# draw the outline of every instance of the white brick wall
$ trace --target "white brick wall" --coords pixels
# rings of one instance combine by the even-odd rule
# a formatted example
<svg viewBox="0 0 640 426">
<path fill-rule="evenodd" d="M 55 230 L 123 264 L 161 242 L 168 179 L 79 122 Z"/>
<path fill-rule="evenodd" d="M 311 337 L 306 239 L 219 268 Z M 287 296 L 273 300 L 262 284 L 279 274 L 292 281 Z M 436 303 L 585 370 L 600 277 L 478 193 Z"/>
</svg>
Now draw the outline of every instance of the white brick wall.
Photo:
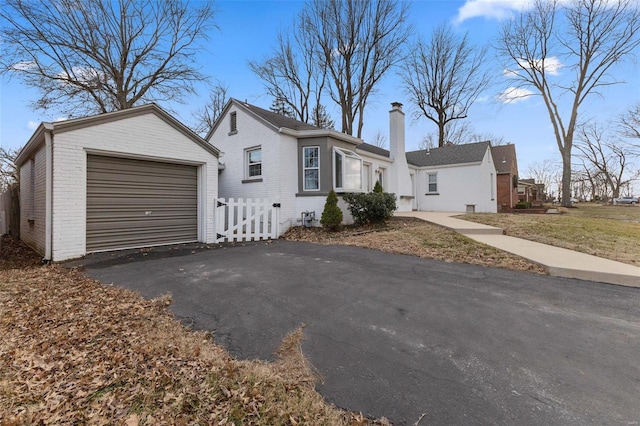
<svg viewBox="0 0 640 426">
<path fill-rule="evenodd" d="M 35 168 L 34 178 L 35 182 L 31 185 L 31 161 L 26 161 L 20 169 L 20 230 L 21 240 L 34 249 L 40 254 L 44 256 L 45 248 L 45 205 L 46 187 L 45 183 L 46 167 L 46 153 L 44 143 L 33 156 Z M 32 187 L 34 188 L 33 201 L 33 217 L 30 213 L 32 201 L 31 192 Z"/>
<path fill-rule="evenodd" d="M 463 165 L 444 167 L 437 167 L 420 169 L 417 174 L 416 179 L 418 195 L 418 209 L 424 211 L 438 211 L 465 212 L 468 204 L 475 205 L 475 212 L 484 212 L 495 213 L 497 209 L 496 200 L 496 174 L 494 166 L 490 161 L 491 157 L 488 151 L 480 165 Z M 427 181 L 429 173 L 437 173 L 438 195 L 427 195 Z M 491 189 L 493 185 L 493 201 L 491 195 Z M 490 178 L 493 172 L 493 179 Z"/>
<path fill-rule="evenodd" d="M 217 159 L 210 153 L 153 113 L 146 114 L 130 117 L 55 134 L 53 141 L 53 238 L 52 242 L 53 260 L 58 261 L 83 256 L 86 252 L 86 176 L 87 152 L 126 156 L 143 159 L 177 161 L 202 164 L 199 169 L 203 176 L 199 190 L 204 192 L 205 196 L 200 195 L 199 218 L 207 218 L 200 221 L 198 233 L 201 242 L 214 242 L 213 213 L 213 203 L 217 195 Z"/>
<path fill-rule="evenodd" d="M 279 199 L 281 205 L 280 214 L 280 228 L 283 233 L 288 227 L 296 225 L 296 201 L 298 164 L 297 153 L 297 139 L 291 136 L 281 134 L 274 129 L 243 109 L 233 105 L 222 119 L 218 128 L 209 141 L 221 151 L 221 161 L 225 163 L 225 168 L 220 175 L 219 182 L 219 193 L 221 198 L 262 198 Z M 262 148 L 262 182 L 242 183 L 246 180 L 245 171 L 245 149 L 259 146 Z M 230 135 L 229 114 L 236 112 L 237 133 Z"/>
</svg>

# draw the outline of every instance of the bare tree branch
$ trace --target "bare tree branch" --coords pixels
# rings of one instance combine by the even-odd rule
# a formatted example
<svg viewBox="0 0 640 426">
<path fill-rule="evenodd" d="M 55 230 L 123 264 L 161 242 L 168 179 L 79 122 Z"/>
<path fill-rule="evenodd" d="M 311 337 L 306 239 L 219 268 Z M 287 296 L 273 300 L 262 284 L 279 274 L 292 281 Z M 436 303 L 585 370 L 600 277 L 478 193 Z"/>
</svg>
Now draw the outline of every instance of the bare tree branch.
<svg viewBox="0 0 640 426">
<path fill-rule="evenodd" d="M 3 42 L 0 48 L 0 73 L 18 76 L 27 85 L 41 89 L 41 96 L 32 106 L 42 109 L 54 109 L 69 117 L 126 109 L 143 102 L 180 101 L 185 93 L 193 93 L 193 84 L 207 79 L 195 66 L 198 44 L 208 38 L 208 31 L 212 29 L 215 12 L 212 1 L 195 4 L 180 0 L 126 0 L 112 1 L 90 0 L 62 0 L 54 2 L 46 0 L 5 0 L 0 12 L 0 17 L 6 23 L 1 30 Z"/>
<path fill-rule="evenodd" d="M 486 57 L 486 48 L 476 49 L 469 43 L 468 36 L 457 37 L 449 25 L 441 25 L 432 31 L 430 42 L 420 40 L 410 49 L 410 53 L 401 65 L 401 74 L 405 90 L 410 97 L 413 104 L 417 107 L 415 118 L 425 117 L 438 125 L 438 146 L 443 146 L 452 133 L 446 129 L 453 121 L 467 118 L 469 109 L 491 82 L 491 75 L 484 65 Z"/>
<path fill-rule="evenodd" d="M 301 15 L 301 23 L 304 29 L 310 36 L 320 52 L 317 58 L 319 66 L 326 71 L 329 87 L 329 96 L 342 108 L 341 132 L 361 137 L 364 120 L 364 112 L 369 96 L 373 94 L 378 83 L 391 67 L 401 58 L 402 47 L 411 32 L 406 22 L 408 17 L 408 5 L 394 0 L 379 0 L 374 2 L 353 0 L 310 0 L 306 5 Z M 353 127 L 357 120 L 357 130 Z"/>
<path fill-rule="evenodd" d="M 4 191 L 11 185 L 19 181 L 17 168 L 15 162 L 18 152 L 18 150 L 0 147 L 0 192 Z"/>
<path fill-rule="evenodd" d="M 497 43 L 498 54 L 502 57 L 507 75 L 520 87 L 529 88 L 542 98 L 552 125 L 563 163 L 562 192 L 562 204 L 570 207 L 571 185 L 571 162 L 573 142 L 581 106 L 588 95 L 599 94 L 599 89 L 619 82 L 610 74 L 612 68 L 631 53 L 640 43 L 640 10 L 632 0 L 575 0 L 562 8 L 558 0 L 536 0 L 533 10 L 524 13 L 504 25 Z M 568 64 L 560 64 L 561 59 L 567 60 Z"/>
<path fill-rule="evenodd" d="M 213 87 L 209 95 L 209 99 L 205 106 L 193 114 L 196 121 L 195 125 L 193 127 L 194 131 L 202 136 L 204 136 L 210 131 L 221 114 L 228 99 L 228 87 L 219 82 L 213 86 Z"/>
</svg>

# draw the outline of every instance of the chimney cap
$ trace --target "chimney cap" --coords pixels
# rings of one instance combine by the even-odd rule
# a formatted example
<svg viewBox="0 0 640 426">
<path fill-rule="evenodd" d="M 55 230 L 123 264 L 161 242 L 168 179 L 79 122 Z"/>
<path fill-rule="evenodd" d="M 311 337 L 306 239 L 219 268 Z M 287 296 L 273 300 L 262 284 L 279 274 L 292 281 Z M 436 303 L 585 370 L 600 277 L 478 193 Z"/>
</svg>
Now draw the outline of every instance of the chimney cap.
<svg viewBox="0 0 640 426">
<path fill-rule="evenodd" d="M 391 105 L 393 108 L 394 109 L 398 109 L 402 110 L 402 108 L 403 104 L 399 102 L 392 102 Z"/>
</svg>

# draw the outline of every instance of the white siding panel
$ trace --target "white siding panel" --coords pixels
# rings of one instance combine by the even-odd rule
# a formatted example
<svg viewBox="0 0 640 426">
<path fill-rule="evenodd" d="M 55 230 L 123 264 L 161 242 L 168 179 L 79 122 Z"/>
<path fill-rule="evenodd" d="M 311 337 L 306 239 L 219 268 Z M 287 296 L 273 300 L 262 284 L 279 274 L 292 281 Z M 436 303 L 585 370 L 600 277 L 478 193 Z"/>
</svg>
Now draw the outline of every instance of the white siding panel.
<svg viewBox="0 0 640 426">
<path fill-rule="evenodd" d="M 20 230 L 21 240 L 34 249 L 40 254 L 44 256 L 45 246 L 45 216 L 46 178 L 46 151 L 43 143 L 33 156 L 34 162 L 28 161 L 24 163 L 20 170 L 20 203 L 21 207 L 20 212 Z M 32 163 L 35 167 L 33 175 L 31 172 Z M 32 175 L 34 179 L 33 185 L 31 182 Z M 31 187 L 34 191 L 33 196 L 31 193 Z M 30 214 L 32 209 L 33 215 Z"/>
</svg>

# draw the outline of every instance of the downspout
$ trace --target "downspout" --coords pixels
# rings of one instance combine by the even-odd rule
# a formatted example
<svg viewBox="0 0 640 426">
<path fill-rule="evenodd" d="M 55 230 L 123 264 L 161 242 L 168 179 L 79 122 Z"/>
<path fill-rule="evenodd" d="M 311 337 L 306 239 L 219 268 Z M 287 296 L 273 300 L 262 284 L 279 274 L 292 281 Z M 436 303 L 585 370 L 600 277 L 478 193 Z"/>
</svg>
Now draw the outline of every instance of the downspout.
<svg viewBox="0 0 640 426">
<path fill-rule="evenodd" d="M 53 146 L 53 136 L 50 129 L 45 129 L 44 135 L 45 141 L 46 166 L 45 171 L 45 255 L 43 261 L 48 262 L 52 261 L 52 232 L 53 196 L 52 192 L 53 186 Z"/>
</svg>

